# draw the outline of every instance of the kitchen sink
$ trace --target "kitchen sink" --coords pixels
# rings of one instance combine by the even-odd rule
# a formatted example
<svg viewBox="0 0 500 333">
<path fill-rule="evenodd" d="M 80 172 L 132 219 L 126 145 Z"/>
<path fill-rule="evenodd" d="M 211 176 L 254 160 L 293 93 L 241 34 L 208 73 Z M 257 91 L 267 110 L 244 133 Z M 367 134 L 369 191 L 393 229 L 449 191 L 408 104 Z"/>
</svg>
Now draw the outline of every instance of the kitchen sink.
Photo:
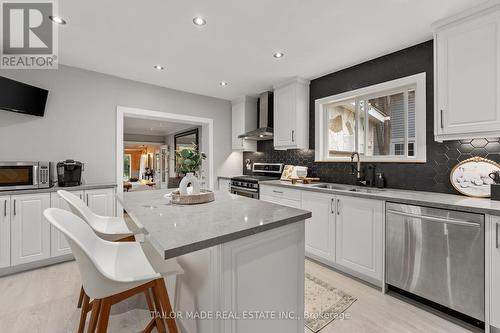
<svg viewBox="0 0 500 333">
<path fill-rule="evenodd" d="M 348 191 L 355 188 L 353 188 L 348 186 L 344 186 L 335 184 L 319 184 L 315 185 L 312 185 L 312 187 L 319 188 L 332 189 L 337 190 L 341 190 Z"/>
<path fill-rule="evenodd" d="M 312 187 L 336 190 L 347 191 L 353 192 L 368 193 L 378 193 L 384 190 L 379 189 L 367 188 L 360 187 L 356 187 L 347 185 L 329 184 L 319 184 L 315 185 L 312 185 Z"/>
</svg>

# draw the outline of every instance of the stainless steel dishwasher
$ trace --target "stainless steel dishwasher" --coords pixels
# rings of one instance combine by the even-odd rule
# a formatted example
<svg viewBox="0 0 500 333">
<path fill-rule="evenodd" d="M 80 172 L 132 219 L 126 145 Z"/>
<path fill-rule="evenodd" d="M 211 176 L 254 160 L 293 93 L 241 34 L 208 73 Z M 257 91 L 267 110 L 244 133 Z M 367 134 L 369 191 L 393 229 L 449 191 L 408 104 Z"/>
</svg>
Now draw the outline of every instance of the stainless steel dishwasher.
<svg viewBox="0 0 500 333">
<path fill-rule="evenodd" d="M 484 238 L 484 215 L 472 213 L 392 203 L 386 204 L 386 284 L 400 289 L 449 309 L 477 320 L 483 322 L 485 317 L 484 283 L 485 279 Z"/>
</svg>

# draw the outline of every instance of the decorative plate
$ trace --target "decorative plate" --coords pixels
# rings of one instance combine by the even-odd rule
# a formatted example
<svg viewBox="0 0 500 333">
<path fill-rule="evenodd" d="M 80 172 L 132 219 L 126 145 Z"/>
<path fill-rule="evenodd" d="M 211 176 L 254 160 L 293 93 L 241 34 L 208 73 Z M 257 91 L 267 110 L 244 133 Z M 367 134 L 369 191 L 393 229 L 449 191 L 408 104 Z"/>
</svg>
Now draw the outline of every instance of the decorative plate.
<svg viewBox="0 0 500 333">
<path fill-rule="evenodd" d="M 491 193 L 491 186 L 489 186 L 495 182 L 489 177 L 490 172 L 500 171 L 500 165 L 493 161 L 480 157 L 476 156 L 458 163 L 453 169 L 450 174 L 450 180 L 455 189 L 462 194 L 473 197 L 490 197 Z"/>
</svg>

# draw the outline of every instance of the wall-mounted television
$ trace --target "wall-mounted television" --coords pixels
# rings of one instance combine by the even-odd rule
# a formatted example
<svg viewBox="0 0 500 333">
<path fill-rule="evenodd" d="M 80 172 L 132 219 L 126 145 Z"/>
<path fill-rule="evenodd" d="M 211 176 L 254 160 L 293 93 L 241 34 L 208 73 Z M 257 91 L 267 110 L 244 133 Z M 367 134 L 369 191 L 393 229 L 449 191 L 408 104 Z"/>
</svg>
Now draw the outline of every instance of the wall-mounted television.
<svg viewBox="0 0 500 333">
<path fill-rule="evenodd" d="M 43 117 L 44 113 L 48 94 L 48 90 L 43 89 L 36 87 L 0 76 L 0 110 L 3 110 L 28 114 Z"/>
</svg>

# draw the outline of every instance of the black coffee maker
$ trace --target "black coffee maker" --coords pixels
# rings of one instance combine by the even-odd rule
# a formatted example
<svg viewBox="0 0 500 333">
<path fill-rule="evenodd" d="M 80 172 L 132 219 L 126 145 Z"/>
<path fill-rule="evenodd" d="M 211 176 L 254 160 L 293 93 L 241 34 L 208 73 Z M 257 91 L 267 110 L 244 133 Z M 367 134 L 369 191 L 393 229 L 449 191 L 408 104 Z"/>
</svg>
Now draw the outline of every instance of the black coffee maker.
<svg viewBox="0 0 500 333">
<path fill-rule="evenodd" d="M 82 171 L 84 171 L 84 164 L 78 161 L 72 160 L 65 160 L 57 163 L 58 186 L 62 187 L 66 187 L 75 186 L 81 185 L 81 181 Z"/>
</svg>

